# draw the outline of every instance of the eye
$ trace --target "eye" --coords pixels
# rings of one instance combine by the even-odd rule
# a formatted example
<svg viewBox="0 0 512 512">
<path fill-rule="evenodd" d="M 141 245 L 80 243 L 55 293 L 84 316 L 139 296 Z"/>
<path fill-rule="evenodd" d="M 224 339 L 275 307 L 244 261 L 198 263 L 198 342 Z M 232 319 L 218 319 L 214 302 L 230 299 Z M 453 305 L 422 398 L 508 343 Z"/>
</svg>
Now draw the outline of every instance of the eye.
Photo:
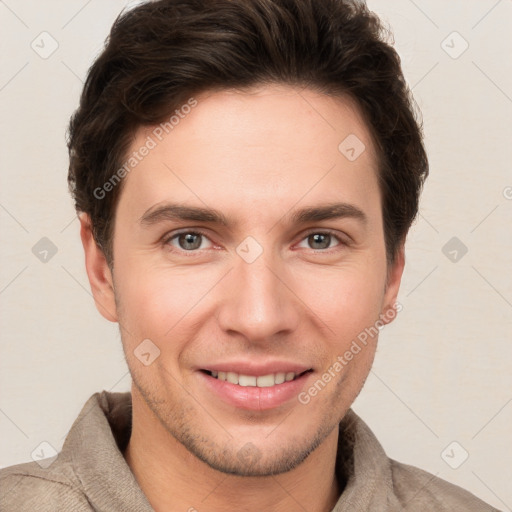
<svg viewBox="0 0 512 512">
<path fill-rule="evenodd" d="M 170 237 L 166 239 L 165 244 L 171 245 L 172 247 L 186 251 L 194 251 L 198 249 L 205 249 L 211 247 L 211 242 L 203 233 L 197 232 L 188 231 L 175 234 Z"/>
<path fill-rule="evenodd" d="M 308 245 L 307 249 L 309 248 L 316 250 L 320 250 L 329 249 L 336 246 L 341 244 L 341 240 L 336 236 L 328 232 L 316 232 L 310 234 L 304 238 L 299 247 L 303 247 L 304 240 Z M 338 242 L 334 245 L 330 245 L 334 242 Z"/>
</svg>

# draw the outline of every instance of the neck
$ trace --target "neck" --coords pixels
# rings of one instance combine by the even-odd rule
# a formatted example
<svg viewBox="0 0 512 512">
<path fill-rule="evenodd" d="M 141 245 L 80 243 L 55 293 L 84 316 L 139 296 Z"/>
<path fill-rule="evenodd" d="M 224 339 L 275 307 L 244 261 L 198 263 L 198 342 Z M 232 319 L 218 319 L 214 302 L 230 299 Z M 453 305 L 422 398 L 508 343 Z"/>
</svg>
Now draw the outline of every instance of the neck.
<svg viewBox="0 0 512 512">
<path fill-rule="evenodd" d="M 338 429 L 334 429 L 324 441 L 301 465 L 286 473 L 264 477 L 247 477 L 225 474 L 210 467 L 192 454 L 170 434 L 166 431 L 134 387 L 132 387 L 132 434 L 124 455 L 138 483 L 155 512 L 193 511 L 225 512 L 236 504 L 236 508 L 248 511 L 291 512 L 301 508 L 310 512 L 331 512 L 339 497 L 340 489 L 335 472 L 335 467 L 338 437 Z"/>
</svg>

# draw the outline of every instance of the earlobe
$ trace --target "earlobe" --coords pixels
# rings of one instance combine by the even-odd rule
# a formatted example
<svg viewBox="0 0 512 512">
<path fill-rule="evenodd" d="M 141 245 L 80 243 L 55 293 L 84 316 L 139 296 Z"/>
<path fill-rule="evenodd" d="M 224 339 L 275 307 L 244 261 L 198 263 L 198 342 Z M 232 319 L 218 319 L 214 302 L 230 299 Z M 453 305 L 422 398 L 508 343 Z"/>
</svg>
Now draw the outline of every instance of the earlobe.
<svg viewBox="0 0 512 512">
<path fill-rule="evenodd" d="M 398 294 L 405 265 L 405 247 L 402 243 L 396 254 L 395 260 L 388 270 L 386 286 L 384 296 L 383 305 L 381 313 L 381 318 L 384 324 L 390 323 L 401 309 L 396 307 Z"/>
<path fill-rule="evenodd" d="M 112 274 L 103 251 L 98 245 L 93 235 L 90 218 L 87 214 L 83 213 L 79 216 L 80 224 L 80 234 L 84 250 L 86 269 L 96 307 L 102 316 L 108 320 L 114 322 L 118 321 L 114 291 Z"/>
</svg>

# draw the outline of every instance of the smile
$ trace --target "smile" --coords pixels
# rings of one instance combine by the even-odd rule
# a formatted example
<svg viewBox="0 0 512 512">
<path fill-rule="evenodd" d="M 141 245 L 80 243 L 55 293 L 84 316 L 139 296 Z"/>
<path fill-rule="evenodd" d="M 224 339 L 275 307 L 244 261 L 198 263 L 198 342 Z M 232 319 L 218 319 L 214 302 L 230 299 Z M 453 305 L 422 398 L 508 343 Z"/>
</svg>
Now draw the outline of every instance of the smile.
<svg viewBox="0 0 512 512">
<path fill-rule="evenodd" d="M 307 370 L 299 374 L 292 372 L 281 372 L 258 376 L 246 375 L 228 371 L 211 371 L 205 370 L 210 376 L 222 381 L 226 381 L 232 384 L 244 387 L 257 387 L 261 388 L 270 387 L 292 381 L 312 370 Z"/>
<path fill-rule="evenodd" d="M 238 409 L 244 409 L 256 411 L 263 411 L 277 408 L 286 404 L 290 405 L 297 404 L 297 396 L 307 386 L 307 382 L 313 378 L 315 371 L 304 364 L 275 360 L 262 362 L 250 361 L 237 361 L 212 363 L 210 367 L 197 368 L 196 374 L 208 395 L 209 399 L 219 399 L 223 402 Z"/>
</svg>

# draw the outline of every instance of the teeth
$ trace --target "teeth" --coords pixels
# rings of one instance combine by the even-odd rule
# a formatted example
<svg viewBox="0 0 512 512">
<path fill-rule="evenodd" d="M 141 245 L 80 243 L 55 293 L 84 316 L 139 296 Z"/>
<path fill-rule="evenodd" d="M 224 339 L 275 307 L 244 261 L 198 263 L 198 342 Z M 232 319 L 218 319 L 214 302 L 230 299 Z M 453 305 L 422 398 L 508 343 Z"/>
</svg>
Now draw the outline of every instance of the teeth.
<svg viewBox="0 0 512 512">
<path fill-rule="evenodd" d="M 227 375 L 226 380 L 231 383 L 234 384 L 239 384 L 239 375 L 233 372 L 227 372 Z"/>
<path fill-rule="evenodd" d="M 285 378 L 286 374 L 284 373 L 277 373 L 275 376 L 275 384 L 280 384 L 284 382 L 285 382 Z"/>
<path fill-rule="evenodd" d="M 257 377 L 253 376 L 241 375 L 239 375 L 238 382 L 239 385 L 244 387 L 251 386 L 256 386 L 257 384 Z"/>
<path fill-rule="evenodd" d="M 297 376 L 294 372 L 270 374 L 259 377 L 240 374 L 235 373 L 235 372 L 211 371 L 211 376 L 243 387 L 253 386 L 254 387 L 269 387 L 293 380 Z"/>
<path fill-rule="evenodd" d="M 270 387 L 274 385 L 275 385 L 275 376 L 272 374 L 271 374 L 263 376 L 259 376 L 257 379 L 256 385 L 259 387 Z"/>
</svg>

